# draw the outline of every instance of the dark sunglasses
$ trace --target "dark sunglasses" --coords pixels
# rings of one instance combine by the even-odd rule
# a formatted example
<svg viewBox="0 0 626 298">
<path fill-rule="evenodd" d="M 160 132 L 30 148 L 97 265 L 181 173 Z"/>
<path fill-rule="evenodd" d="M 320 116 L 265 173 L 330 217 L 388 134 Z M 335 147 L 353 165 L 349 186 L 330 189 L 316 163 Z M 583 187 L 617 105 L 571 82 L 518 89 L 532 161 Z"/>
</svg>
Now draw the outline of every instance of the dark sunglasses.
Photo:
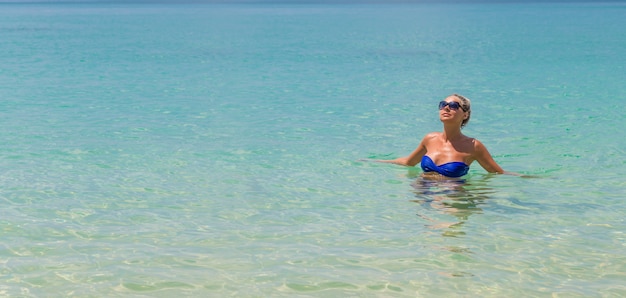
<svg viewBox="0 0 626 298">
<path fill-rule="evenodd" d="M 454 101 L 448 102 L 444 101 L 440 101 L 442 102 L 439 102 L 439 110 L 441 110 L 445 108 L 447 106 L 452 110 L 457 110 L 460 108 L 464 111 L 466 111 L 464 107 L 459 103 Z"/>
</svg>

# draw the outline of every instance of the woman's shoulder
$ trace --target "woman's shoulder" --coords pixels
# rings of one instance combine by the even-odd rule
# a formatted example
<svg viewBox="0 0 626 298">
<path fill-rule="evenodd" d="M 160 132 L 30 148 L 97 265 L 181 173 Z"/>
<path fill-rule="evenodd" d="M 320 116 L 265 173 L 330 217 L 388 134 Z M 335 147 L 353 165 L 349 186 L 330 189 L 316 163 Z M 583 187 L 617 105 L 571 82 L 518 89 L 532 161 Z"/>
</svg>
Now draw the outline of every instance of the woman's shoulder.
<svg viewBox="0 0 626 298">
<path fill-rule="evenodd" d="M 486 149 L 485 145 L 479 140 L 475 138 L 468 138 L 470 139 L 472 144 L 474 148 L 474 150 L 478 150 L 478 151 Z"/>
<path fill-rule="evenodd" d="M 424 137 L 425 140 L 430 139 L 437 138 L 441 136 L 442 134 L 443 133 L 439 132 L 434 131 L 434 132 L 427 133 Z"/>
<path fill-rule="evenodd" d="M 440 138 L 441 134 L 440 132 L 430 132 L 425 135 L 422 140 L 421 143 L 422 144 L 425 146 L 432 144 L 438 140 Z"/>
</svg>

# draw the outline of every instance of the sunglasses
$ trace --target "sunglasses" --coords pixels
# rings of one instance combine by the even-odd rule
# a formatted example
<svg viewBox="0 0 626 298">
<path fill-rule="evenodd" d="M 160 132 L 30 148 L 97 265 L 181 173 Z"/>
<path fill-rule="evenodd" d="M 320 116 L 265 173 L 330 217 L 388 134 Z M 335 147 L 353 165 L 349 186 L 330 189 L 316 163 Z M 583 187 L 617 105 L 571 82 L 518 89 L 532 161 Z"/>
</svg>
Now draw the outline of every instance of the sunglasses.
<svg viewBox="0 0 626 298">
<path fill-rule="evenodd" d="M 459 103 L 454 101 L 448 102 L 444 101 L 440 101 L 442 102 L 439 102 L 439 110 L 441 110 L 445 108 L 447 106 L 452 110 L 457 110 L 460 108 L 464 111 L 466 111 L 464 107 Z"/>
</svg>

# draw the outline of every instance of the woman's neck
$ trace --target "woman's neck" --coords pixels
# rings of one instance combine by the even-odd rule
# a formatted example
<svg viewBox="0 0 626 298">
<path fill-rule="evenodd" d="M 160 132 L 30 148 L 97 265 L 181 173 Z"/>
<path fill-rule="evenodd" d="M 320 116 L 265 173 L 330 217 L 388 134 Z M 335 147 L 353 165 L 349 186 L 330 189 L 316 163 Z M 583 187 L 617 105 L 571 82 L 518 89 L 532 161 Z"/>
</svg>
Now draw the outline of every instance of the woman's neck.
<svg viewBox="0 0 626 298">
<path fill-rule="evenodd" d="M 459 126 L 444 125 L 444 129 L 442 135 L 444 139 L 445 140 L 449 140 L 449 141 L 457 139 L 463 136 L 463 135 Z"/>
</svg>

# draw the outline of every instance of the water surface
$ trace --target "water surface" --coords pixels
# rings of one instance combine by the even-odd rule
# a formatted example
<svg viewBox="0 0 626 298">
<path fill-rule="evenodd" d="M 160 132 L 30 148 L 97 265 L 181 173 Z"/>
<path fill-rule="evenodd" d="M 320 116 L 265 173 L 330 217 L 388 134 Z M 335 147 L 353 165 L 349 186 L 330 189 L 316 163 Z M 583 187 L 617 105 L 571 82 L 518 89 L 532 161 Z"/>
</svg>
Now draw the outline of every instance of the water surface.
<svg viewBox="0 0 626 298">
<path fill-rule="evenodd" d="M 304 4 L 186 5 L 74 4 L 0 4 L 0 111 L 1 115 L 0 178 L 0 294 L 8 296 L 286 296 L 456 297 L 461 296 L 614 297 L 626 295 L 624 174 L 626 164 L 623 102 L 626 57 L 625 5 L 618 3 L 363 5 Z M 419 169 L 358 161 L 364 158 L 393 158 L 411 153 L 425 133 L 441 129 L 436 110 L 437 102 L 455 91 L 473 99 L 473 117 L 464 132 L 483 141 L 504 169 L 541 177 L 533 179 L 488 174 L 475 163 L 462 183 L 423 181 Z"/>
</svg>

